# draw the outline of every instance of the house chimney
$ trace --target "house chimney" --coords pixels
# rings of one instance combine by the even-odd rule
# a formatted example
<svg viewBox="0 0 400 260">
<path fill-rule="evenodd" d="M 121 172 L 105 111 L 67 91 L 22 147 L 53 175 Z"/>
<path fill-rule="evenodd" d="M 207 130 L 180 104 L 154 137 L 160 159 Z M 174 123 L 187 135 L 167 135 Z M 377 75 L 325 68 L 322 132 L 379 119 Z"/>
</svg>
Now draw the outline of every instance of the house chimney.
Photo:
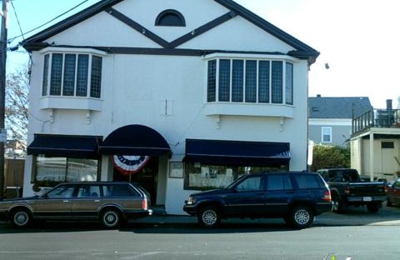
<svg viewBox="0 0 400 260">
<path fill-rule="evenodd" d="M 389 99 L 387 100 L 386 101 L 386 109 L 388 110 L 392 110 L 392 101 L 393 100 Z"/>
</svg>

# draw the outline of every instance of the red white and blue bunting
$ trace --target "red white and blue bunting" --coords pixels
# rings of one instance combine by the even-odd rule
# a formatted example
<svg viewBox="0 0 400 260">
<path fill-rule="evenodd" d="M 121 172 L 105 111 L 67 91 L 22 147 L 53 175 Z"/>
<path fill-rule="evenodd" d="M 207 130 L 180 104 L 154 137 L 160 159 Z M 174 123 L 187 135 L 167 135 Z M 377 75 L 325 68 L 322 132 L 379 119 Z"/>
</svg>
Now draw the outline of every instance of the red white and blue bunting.
<svg viewBox="0 0 400 260">
<path fill-rule="evenodd" d="M 121 173 L 125 175 L 129 175 L 134 174 L 138 172 L 146 165 L 150 158 L 149 156 L 144 156 L 124 155 L 113 155 L 113 161 L 114 165 Z"/>
</svg>

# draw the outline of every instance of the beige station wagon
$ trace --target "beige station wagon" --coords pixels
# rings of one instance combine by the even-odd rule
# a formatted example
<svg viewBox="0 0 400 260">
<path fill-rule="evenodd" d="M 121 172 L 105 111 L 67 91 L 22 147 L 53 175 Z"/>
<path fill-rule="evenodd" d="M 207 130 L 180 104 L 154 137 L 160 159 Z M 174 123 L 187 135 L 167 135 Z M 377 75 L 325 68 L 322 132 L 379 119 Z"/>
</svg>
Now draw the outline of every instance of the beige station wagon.
<svg viewBox="0 0 400 260">
<path fill-rule="evenodd" d="M 145 217 L 152 214 L 150 207 L 150 196 L 142 187 L 126 182 L 78 182 L 60 184 L 42 195 L 38 196 L 8 200 L 0 201 L 0 220 L 7 220 L 17 227 L 25 227 L 32 223 L 33 220 L 94 220 L 99 221 L 107 228 L 116 228 L 123 222 L 129 219 L 135 219 Z"/>
</svg>

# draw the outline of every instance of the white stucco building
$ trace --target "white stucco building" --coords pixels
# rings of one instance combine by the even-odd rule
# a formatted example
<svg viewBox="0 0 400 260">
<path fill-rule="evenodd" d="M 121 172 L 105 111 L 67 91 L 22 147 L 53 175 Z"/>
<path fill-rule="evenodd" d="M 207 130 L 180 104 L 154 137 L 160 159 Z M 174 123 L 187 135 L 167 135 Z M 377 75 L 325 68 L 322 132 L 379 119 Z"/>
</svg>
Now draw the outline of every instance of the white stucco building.
<svg viewBox="0 0 400 260">
<path fill-rule="evenodd" d="M 138 182 L 151 193 L 153 204 L 164 205 L 168 214 L 181 214 L 184 201 L 193 191 L 224 186 L 242 174 L 261 169 L 277 170 L 281 169 L 305 170 L 307 166 L 307 119 L 308 71 L 319 55 L 317 51 L 274 26 L 231 0 L 103 0 L 91 7 L 25 40 L 22 46 L 32 54 L 28 155 L 25 168 L 24 195 L 32 195 L 35 187 L 46 186 L 65 181 L 92 180 L 122 180 Z"/>
</svg>

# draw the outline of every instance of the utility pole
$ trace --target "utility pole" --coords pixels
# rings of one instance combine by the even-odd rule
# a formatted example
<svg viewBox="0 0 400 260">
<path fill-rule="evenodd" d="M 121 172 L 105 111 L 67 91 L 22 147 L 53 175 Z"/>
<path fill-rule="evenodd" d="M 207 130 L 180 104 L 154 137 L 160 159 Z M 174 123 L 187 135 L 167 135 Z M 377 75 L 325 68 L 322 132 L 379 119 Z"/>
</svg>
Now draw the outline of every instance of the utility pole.
<svg viewBox="0 0 400 260">
<path fill-rule="evenodd" d="M 1 24 L 0 51 L 0 129 L 1 133 L 0 134 L 4 134 L 5 130 L 5 98 L 6 76 L 6 66 L 7 44 L 7 28 L 8 4 L 9 0 L 2 0 L 1 19 L 2 23 Z M 5 152 L 5 148 L 6 138 L 0 138 L 0 200 L 4 200 L 5 172 L 5 157 L 4 159 Z"/>
</svg>

